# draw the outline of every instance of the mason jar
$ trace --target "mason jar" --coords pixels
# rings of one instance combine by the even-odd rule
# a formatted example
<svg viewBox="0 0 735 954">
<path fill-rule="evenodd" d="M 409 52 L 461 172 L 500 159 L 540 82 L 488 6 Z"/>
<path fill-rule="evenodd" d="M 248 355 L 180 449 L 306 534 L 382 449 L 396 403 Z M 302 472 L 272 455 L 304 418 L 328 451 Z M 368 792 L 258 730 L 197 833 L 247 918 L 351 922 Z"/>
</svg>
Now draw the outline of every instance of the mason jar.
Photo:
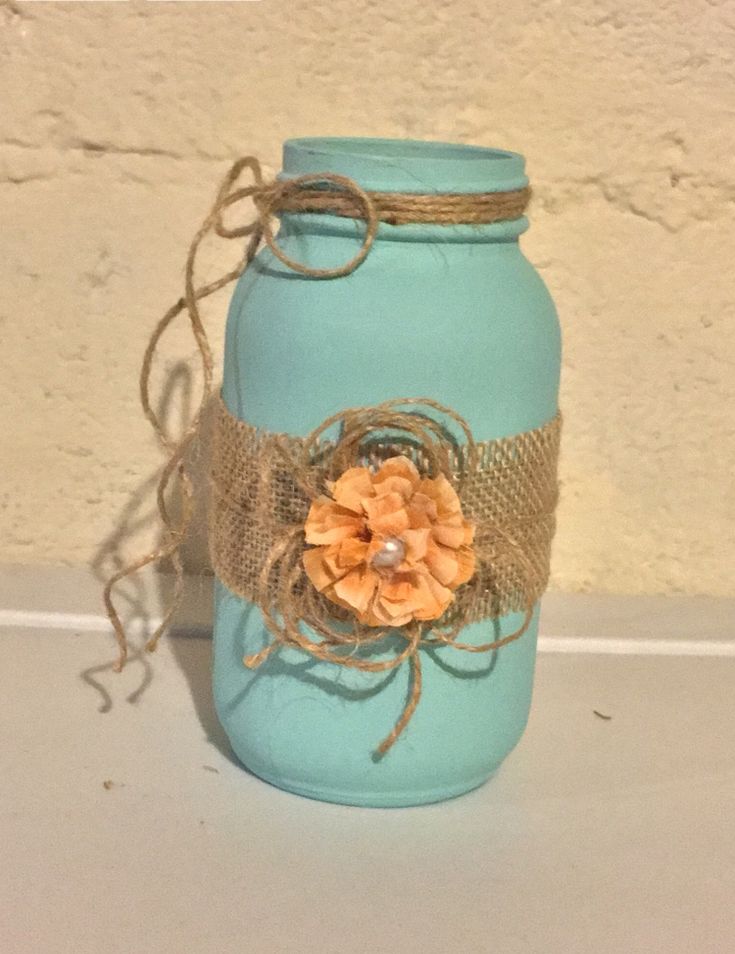
<svg viewBox="0 0 735 954">
<path fill-rule="evenodd" d="M 229 412 L 259 429 L 302 436 L 339 410 L 400 397 L 430 397 L 463 415 L 478 441 L 500 438 L 543 426 L 557 414 L 560 361 L 560 330 L 551 296 L 518 244 L 529 223 L 524 218 L 481 225 L 381 224 L 369 255 L 351 274 L 326 280 L 293 272 L 264 247 L 238 282 L 230 306 L 226 335 L 222 398 Z M 405 667 L 377 674 L 357 671 L 321 661 L 295 648 L 281 648 L 254 671 L 243 666 L 243 657 L 261 648 L 268 639 L 260 609 L 217 582 L 214 635 L 214 695 L 218 716 L 240 761 L 257 776 L 281 788 L 317 799 L 368 806 L 399 806 L 442 800 L 470 790 L 487 780 L 520 739 L 528 718 L 535 661 L 538 607 L 523 637 L 493 653 L 458 653 L 449 646 L 421 648 L 423 690 L 420 703 L 402 735 L 383 757 L 374 748 L 392 727 L 407 701 L 409 672 Z M 461 144 L 356 138 L 307 138 L 284 143 L 282 179 L 328 172 L 349 177 L 367 191 L 418 193 L 505 192 L 528 184 L 521 154 Z M 335 268 L 356 255 L 366 222 L 333 214 L 282 213 L 277 241 L 287 256 L 313 268 Z M 478 645 L 513 632 L 523 621 L 520 613 L 465 626 L 461 640 Z"/>
</svg>

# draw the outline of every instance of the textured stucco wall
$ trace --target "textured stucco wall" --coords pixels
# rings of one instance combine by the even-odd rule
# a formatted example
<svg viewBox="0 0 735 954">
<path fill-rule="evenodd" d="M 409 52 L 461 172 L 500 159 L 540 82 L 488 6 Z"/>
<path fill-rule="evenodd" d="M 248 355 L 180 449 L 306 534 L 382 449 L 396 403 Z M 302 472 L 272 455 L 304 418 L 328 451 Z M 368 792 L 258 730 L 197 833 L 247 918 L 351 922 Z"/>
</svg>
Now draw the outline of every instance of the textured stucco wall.
<svg viewBox="0 0 735 954">
<path fill-rule="evenodd" d="M 143 343 L 156 317 L 180 292 L 183 252 L 229 159 L 252 150 L 274 170 L 281 140 L 292 135 L 355 134 L 456 139 L 521 150 L 527 155 L 536 197 L 524 246 L 555 294 L 565 330 L 563 499 L 554 562 L 555 583 L 561 588 L 735 594 L 735 292 L 733 288 L 735 189 L 735 3 L 698 0 L 618 2 L 607 0 L 520 0 L 512 4 L 476 0 L 351 3 L 346 0 L 264 0 L 254 3 L 128 3 L 6 3 L 1 6 L 0 204 L 2 474 L 0 560 L 80 563 L 93 558 L 118 523 L 142 545 L 153 533 L 147 521 L 151 475 L 161 459 L 137 406 L 136 379 Z M 224 300 L 209 307 L 216 349 L 220 346 Z M 169 364 L 192 350 L 186 335 L 172 336 Z M 181 373 L 172 385 L 185 392 L 191 385 Z"/>
</svg>

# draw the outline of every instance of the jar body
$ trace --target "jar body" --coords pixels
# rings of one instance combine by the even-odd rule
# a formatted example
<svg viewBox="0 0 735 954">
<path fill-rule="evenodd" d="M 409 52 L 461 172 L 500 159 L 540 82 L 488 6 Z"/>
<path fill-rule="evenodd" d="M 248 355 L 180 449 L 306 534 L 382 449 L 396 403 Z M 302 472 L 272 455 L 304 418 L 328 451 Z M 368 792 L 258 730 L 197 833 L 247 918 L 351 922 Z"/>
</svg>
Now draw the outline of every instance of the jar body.
<svg viewBox="0 0 735 954">
<path fill-rule="evenodd" d="M 403 397 L 429 397 L 454 409 L 468 421 L 477 440 L 497 438 L 538 427 L 556 415 L 560 360 L 559 328 L 554 307 L 542 281 L 521 252 L 517 240 L 526 220 L 487 226 L 382 226 L 369 256 L 351 275 L 329 281 L 304 277 L 289 270 L 264 249 L 239 282 L 231 304 L 226 338 L 223 398 L 231 413 L 263 429 L 302 436 L 337 410 Z M 252 672 L 243 666 L 242 657 L 261 648 L 268 638 L 259 609 L 216 583 L 214 693 L 218 715 L 239 758 L 253 773 L 285 789 L 325 800 L 376 806 L 407 805 L 447 798 L 482 784 L 516 744 L 526 724 L 531 699 L 538 611 L 524 637 L 494 653 L 465 653 L 450 647 L 422 649 L 423 690 L 421 701 L 405 731 L 385 757 L 371 755 L 403 710 L 408 692 L 408 666 L 385 673 L 366 673 L 322 662 L 293 649 L 281 650 Z M 285 216 L 278 240 L 288 255 L 311 265 L 330 267 L 353 257 L 363 223 L 331 216 Z M 381 183 L 380 148 L 363 169 L 359 147 L 309 170 L 345 172 L 369 189 L 407 189 L 394 175 L 395 155 L 387 158 Z M 455 169 L 451 185 L 438 157 L 421 155 L 421 144 L 410 144 L 414 149 L 401 165 L 425 187 L 413 191 L 463 191 Z M 520 614 L 466 626 L 461 640 L 479 644 L 512 632 L 521 622 Z M 319 162 L 291 148 L 300 162 Z M 515 176 L 523 178 L 523 162 L 517 157 Z"/>
</svg>

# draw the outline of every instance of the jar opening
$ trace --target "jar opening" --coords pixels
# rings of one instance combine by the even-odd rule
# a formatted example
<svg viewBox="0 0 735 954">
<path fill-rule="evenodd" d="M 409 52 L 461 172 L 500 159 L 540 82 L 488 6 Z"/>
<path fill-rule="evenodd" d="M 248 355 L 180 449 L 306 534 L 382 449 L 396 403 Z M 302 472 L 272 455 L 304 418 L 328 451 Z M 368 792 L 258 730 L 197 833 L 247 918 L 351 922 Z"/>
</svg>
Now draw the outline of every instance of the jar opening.
<svg viewBox="0 0 735 954">
<path fill-rule="evenodd" d="M 317 137 L 287 140 L 284 146 L 282 179 L 322 172 L 330 172 L 351 177 L 365 189 L 376 191 L 402 191 L 420 194 L 447 192 L 460 193 L 508 191 L 523 188 L 528 184 L 523 155 L 505 150 L 469 144 L 435 141 L 350 137 Z"/>
<path fill-rule="evenodd" d="M 325 154 L 334 155 L 370 156 L 378 158 L 391 159 L 413 158 L 437 160 L 460 160 L 467 161 L 478 160 L 489 161 L 513 158 L 518 158 L 517 154 L 505 150 L 468 144 L 445 142 L 444 141 L 350 137 L 307 137 L 288 141 L 288 145 Z"/>
</svg>

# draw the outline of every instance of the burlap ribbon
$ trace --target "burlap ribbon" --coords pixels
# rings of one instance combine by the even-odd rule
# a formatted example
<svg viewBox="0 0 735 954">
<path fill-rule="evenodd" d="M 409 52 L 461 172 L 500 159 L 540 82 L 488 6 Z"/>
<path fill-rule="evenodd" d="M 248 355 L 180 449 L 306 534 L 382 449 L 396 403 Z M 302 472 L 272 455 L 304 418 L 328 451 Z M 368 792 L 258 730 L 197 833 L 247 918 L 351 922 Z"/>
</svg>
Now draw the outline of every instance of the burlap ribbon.
<svg viewBox="0 0 735 954">
<path fill-rule="evenodd" d="M 329 279 L 344 276 L 356 269 L 369 253 L 381 221 L 396 226 L 417 222 L 438 224 L 489 223 L 513 219 L 523 214 L 529 198 L 528 188 L 501 193 L 425 195 L 367 192 L 348 177 L 323 172 L 264 184 L 258 160 L 248 156 L 236 162 L 223 181 L 212 208 L 192 241 L 186 261 L 184 294 L 159 321 L 146 348 L 140 379 L 141 402 L 168 458 L 158 485 L 157 501 L 165 534 L 160 545 L 111 576 L 104 590 L 105 605 L 120 648 L 116 668 L 120 671 L 127 657 L 127 638 L 111 594 L 119 580 L 150 564 L 169 557 L 176 575 L 175 595 L 146 646 L 152 652 L 176 610 L 183 588 L 183 570 L 179 550 L 192 520 L 194 488 L 184 463 L 186 452 L 198 434 L 203 410 L 213 394 L 214 362 L 198 303 L 239 277 L 249 265 L 263 241 L 286 267 L 313 278 Z M 256 587 L 241 586 L 229 571 L 234 563 L 222 559 L 223 548 L 238 546 L 231 532 L 222 534 L 221 515 L 234 501 L 232 480 L 226 488 L 221 476 L 238 457 L 222 457 L 222 407 L 213 479 L 216 500 L 211 545 L 215 569 L 236 592 L 258 603 L 275 641 L 262 652 L 244 660 L 248 666 L 258 666 L 278 644 L 288 644 L 339 665 L 375 672 L 393 668 L 410 657 L 413 668 L 412 687 L 406 709 L 378 751 L 387 751 L 410 719 L 421 693 L 420 644 L 425 641 L 446 644 L 471 652 L 488 652 L 520 637 L 529 625 L 535 601 L 545 585 L 556 495 L 555 465 L 558 442 L 558 418 L 545 428 L 513 439 L 512 461 L 527 448 L 533 452 L 524 459 L 530 474 L 543 472 L 544 493 L 528 513 L 521 507 L 508 525 L 493 514 L 484 522 L 492 531 L 480 548 L 484 568 L 470 588 L 476 608 L 484 598 L 482 617 L 516 609 L 525 612 L 520 629 L 500 640 L 478 646 L 459 643 L 456 638 L 469 617 L 462 613 L 430 629 L 413 624 L 400 633 L 406 646 L 387 660 L 375 661 L 355 655 L 354 648 L 375 643 L 389 635 L 355 626 L 348 634 L 338 615 L 333 626 L 323 603 L 304 583 L 299 557 L 304 523 L 278 526 L 258 567 Z M 249 480 L 254 472 L 271 482 L 286 467 L 303 507 L 331 469 L 365 454 L 364 437 L 381 429 L 420 437 L 413 453 L 426 466 L 438 468 L 456 483 L 479 479 L 482 493 L 495 493 L 502 468 L 478 469 L 478 461 L 493 455 L 503 442 L 477 445 L 463 420 L 451 410 L 429 400 L 412 398 L 340 413 L 322 424 L 305 439 L 247 437 L 268 447 L 271 462 L 263 471 L 263 460 L 252 460 L 239 479 Z M 203 399 L 179 441 L 169 439 L 150 402 L 150 371 L 161 337 L 175 318 L 184 312 L 188 318 L 203 367 Z M 283 212 L 338 215 L 362 219 L 366 225 L 359 252 L 343 265 L 328 269 L 313 268 L 290 258 L 278 245 L 271 225 L 272 217 Z M 201 243 L 212 233 L 227 239 L 247 238 L 241 262 L 220 278 L 197 287 L 194 272 Z M 458 423 L 464 434 L 464 448 L 455 448 L 429 416 L 406 412 L 399 408 L 416 403 L 433 408 Z M 222 219 L 226 211 L 245 198 L 253 201 L 257 214 L 250 224 L 229 228 Z M 518 534 L 522 524 L 543 527 L 541 548 L 529 548 Z M 174 517 L 166 500 L 173 485 L 178 484 L 182 502 L 180 514 Z M 322 441 L 326 430 L 339 420 L 344 428 L 336 444 Z M 510 566 L 508 586 L 497 588 L 503 560 Z M 252 185 L 237 185 L 243 170 L 251 171 Z M 543 446 L 544 466 L 532 454 Z M 313 639 L 304 632 L 304 622 L 317 636 Z M 238 559 L 243 566 L 243 541 Z"/>
</svg>

